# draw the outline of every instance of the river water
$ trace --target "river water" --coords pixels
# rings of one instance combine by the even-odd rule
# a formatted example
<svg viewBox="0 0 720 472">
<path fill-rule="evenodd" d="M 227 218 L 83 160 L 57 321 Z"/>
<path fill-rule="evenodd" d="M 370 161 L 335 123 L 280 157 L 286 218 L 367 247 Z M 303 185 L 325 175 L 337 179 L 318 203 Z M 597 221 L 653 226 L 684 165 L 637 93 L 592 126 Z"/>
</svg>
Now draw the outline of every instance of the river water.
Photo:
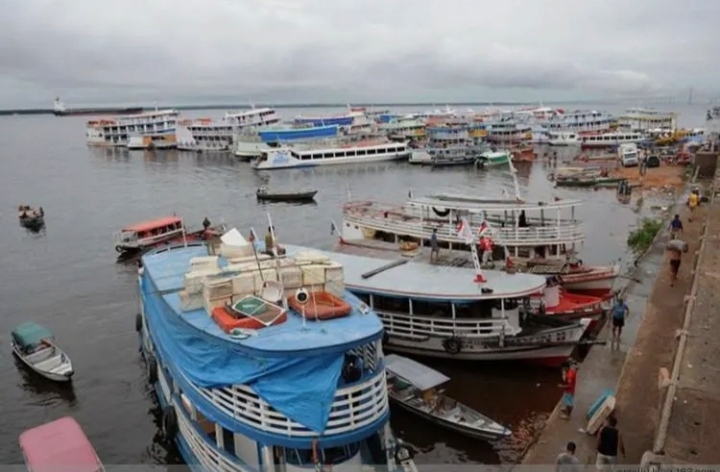
<svg viewBox="0 0 720 472">
<path fill-rule="evenodd" d="M 432 191 L 499 195 L 503 187 L 512 192 L 511 178 L 503 171 L 416 168 L 401 163 L 346 166 L 269 172 L 271 186 L 317 187 L 317 205 L 259 204 L 253 195 L 264 177 L 230 156 L 172 152 L 150 153 L 88 148 L 85 143 L 83 117 L 13 116 L 0 118 L 0 221 L 4 222 L 0 237 L 0 332 L 7 341 L 12 327 L 28 319 L 49 327 L 74 361 L 76 372 L 72 388 L 62 388 L 37 378 L 19 365 L 5 342 L 0 356 L 0 464 L 22 463 L 17 437 L 23 430 L 68 414 L 80 421 L 105 464 L 177 464 L 177 454 L 159 441 L 155 402 L 147 384 L 134 324 L 137 303 L 135 267 L 116 263 L 111 234 L 126 224 L 175 213 L 197 228 L 205 215 L 215 222 L 222 220 L 247 234 L 252 225 L 262 231 L 269 211 L 281 241 L 330 249 L 336 239 L 330 234 L 331 220 L 340 221 L 341 205 L 348 197 L 401 203 L 411 189 L 416 195 Z M 392 424 L 398 434 L 418 449 L 417 463 L 496 463 L 513 461 L 559 399 L 558 371 L 508 365 L 431 363 L 453 379 L 447 392 L 514 430 L 513 439 L 495 447 L 439 429 L 393 409 Z M 521 187 L 529 199 L 545 199 L 554 195 L 587 200 L 579 213 L 586 221 L 588 237 L 583 257 L 586 262 L 605 264 L 624 255 L 627 232 L 638 221 L 638 208 L 618 203 L 613 191 L 553 190 L 541 162 L 518 168 Z M 16 209 L 19 203 L 44 206 L 47 230 L 33 235 L 18 226 Z M 681 114 L 683 126 L 700 126 L 705 115 L 702 106 Z M 280 110 L 284 116 L 325 113 L 329 110 L 293 110 Z M 221 115 L 216 111 L 184 113 L 189 117 Z"/>
</svg>

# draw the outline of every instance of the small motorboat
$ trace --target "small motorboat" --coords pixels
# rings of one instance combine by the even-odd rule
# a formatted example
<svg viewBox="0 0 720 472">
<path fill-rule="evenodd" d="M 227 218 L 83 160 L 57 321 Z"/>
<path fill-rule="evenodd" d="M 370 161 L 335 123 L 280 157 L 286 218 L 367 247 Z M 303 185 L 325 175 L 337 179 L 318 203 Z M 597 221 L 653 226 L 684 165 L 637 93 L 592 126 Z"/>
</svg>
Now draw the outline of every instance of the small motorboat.
<svg viewBox="0 0 720 472">
<path fill-rule="evenodd" d="M 256 192 L 257 199 L 262 201 L 285 202 L 309 202 L 314 201 L 314 197 L 319 191 L 311 189 L 292 192 L 288 191 L 280 192 L 273 192 L 263 185 Z"/>
<path fill-rule="evenodd" d="M 53 334 L 45 328 L 35 323 L 26 322 L 13 329 L 11 345 L 14 354 L 31 369 L 49 380 L 60 382 L 66 382 L 70 381 L 74 373 L 73 367 L 70 359 L 62 350 L 55 345 Z"/>
<path fill-rule="evenodd" d="M 36 209 L 21 203 L 18 208 L 18 214 L 20 225 L 28 229 L 36 231 L 40 229 L 44 226 L 44 210 L 40 207 Z"/>
<path fill-rule="evenodd" d="M 395 354 L 391 354 L 384 357 L 390 399 L 401 407 L 434 423 L 470 437 L 494 441 L 511 435 L 511 431 L 500 424 L 472 409 L 446 396 L 438 387 L 450 381 L 448 377 L 426 366 L 415 361 Z"/>
<path fill-rule="evenodd" d="M 94 448 L 76 420 L 71 417 L 64 417 L 27 430 L 19 436 L 19 442 L 28 470 L 35 472 L 54 472 L 71 470 L 75 472 L 104 472 L 105 468 L 98 457 Z"/>
</svg>

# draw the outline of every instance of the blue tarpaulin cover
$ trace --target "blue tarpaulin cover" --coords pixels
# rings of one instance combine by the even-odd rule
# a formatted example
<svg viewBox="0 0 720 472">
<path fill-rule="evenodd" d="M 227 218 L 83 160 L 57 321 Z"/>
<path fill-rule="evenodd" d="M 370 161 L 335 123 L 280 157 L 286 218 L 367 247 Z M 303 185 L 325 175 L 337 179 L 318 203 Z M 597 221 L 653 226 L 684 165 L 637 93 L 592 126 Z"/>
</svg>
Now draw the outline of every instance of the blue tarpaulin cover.
<svg viewBox="0 0 720 472">
<path fill-rule="evenodd" d="M 166 304 L 146 272 L 142 279 L 142 288 L 146 318 L 155 343 L 163 358 L 169 360 L 192 382 L 198 386 L 208 388 L 225 387 L 236 384 L 248 385 L 265 401 L 278 411 L 294 421 L 320 434 L 323 432 L 328 421 L 344 360 L 344 353 L 337 353 L 307 356 L 297 355 L 281 356 L 275 355 L 264 357 L 261 352 L 250 354 L 244 349 L 204 333 L 184 320 Z"/>
</svg>

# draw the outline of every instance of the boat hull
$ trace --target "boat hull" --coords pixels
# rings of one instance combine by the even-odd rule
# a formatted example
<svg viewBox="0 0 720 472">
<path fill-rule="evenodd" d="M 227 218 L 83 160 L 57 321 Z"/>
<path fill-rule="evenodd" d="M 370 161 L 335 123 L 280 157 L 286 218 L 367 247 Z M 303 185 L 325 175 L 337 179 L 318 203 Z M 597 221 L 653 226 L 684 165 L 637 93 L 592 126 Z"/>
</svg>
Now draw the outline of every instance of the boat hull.
<svg viewBox="0 0 720 472">
<path fill-rule="evenodd" d="M 32 230 L 38 230 L 42 228 L 45 224 L 43 215 L 35 217 L 19 218 L 19 222 L 21 226 L 27 229 Z"/>
<path fill-rule="evenodd" d="M 292 194 L 293 193 L 284 194 L 276 193 L 278 194 L 266 193 L 264 194 L 257 191 L 256 195 L 257 199 L 262 201 L 277 202 L 307 202 L 314 201 L 314 197 L 319 192 L 315 191 L 308 192 L 304 192 Z"/>
<path fill-rule="evenodd" d="M 71 381 L 74 374 L 74 371 L 71 366 L 69 371 L 64 373 L 56 373 L 40 369 L 35 365 L 27 360 L 26 356 L 22 353 L 14 343 L 10 343 L 14 354 L 26 366 L 31 370 L 41 376 L 49 380 L 62 383 L 66 383 Z"/>
<path fill-rule="evenodd" d="M 185 234 L 185 236 L 177 235 L 170 238 L 161 240 L 154 243 L 140 246 L 127 246 L 120 244 L 115 246 L 115 249 L 121 258 L 143 254 L 153 249 L 175 244 L 181 244 L 188 240 L 188 242 L 202 240 L 206 231 L 201 230 Z"/>
<path fill-rule="evenodd" d="M 281 160 L 268 161 L 260 163 L 256 161 L 251 166 L 256 170 L 272 170 L 294 168 L 312 167 L 332 165 L 357 164 L 392 161 L 396 160 L 407 159 L 410 154 L 408 151 L 400 151 L 396 152 L 386 152 L 360 157 L 342 157 L 322 159 L 306 160 L 302 160 L 292 157 L 288 157 Z"/>
<path fill-rule="evenodd" d="M 131 107 L 127 108 L 110 108 L 78 109 L 71 109 L 62 111 L 56 110 L 53 111 L 53 115 L 61 117 L 66 116 L 82 116 L 105 115 L 131 115 L 143 113 L 144 108 L 140 107 Z"/>
</svg>

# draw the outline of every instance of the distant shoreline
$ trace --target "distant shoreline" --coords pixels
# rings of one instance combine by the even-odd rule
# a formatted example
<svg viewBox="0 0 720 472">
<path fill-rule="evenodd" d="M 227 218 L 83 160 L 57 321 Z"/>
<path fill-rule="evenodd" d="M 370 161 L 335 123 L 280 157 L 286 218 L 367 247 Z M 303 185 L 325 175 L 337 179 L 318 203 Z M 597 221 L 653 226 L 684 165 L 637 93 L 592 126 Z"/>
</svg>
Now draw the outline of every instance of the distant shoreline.
<svg viewBox="0 0 720 472">
<path fill-rule="evenodd" d="M 459 102 L 439 103 L 425 102 L 354 104 L 350 106 L 357 107 L 380 108 L 415 107 L 442 108 L 446 106 L 455 107 L 461 106 L 488 107 L 531 106 L 539 106 L 539 102 L 517 102 L 502 101 L 498 102 Z M 256 104 L 255 108 L 268 107 L 280 109 L 319 108 L 348 108 L 348 103 L 308 103 L 306 104 Z M 158 106 L 157 109 L 198 110 L 234 110 L 251 109 L 248 105 L 227 104 L 219 105 L 207 104 L 209 105 L 163 106 Z M 44 109 L 12 109 L 0 110 L 0 116 L 17 115 L 32 115 L 53 114 L 53 108 Z M 553 105 L 574 104 L 595 104 L 608 103 L 613 101 L 595 100 L 582 100 L 580 101 L 566 101 L 552 102 Z M 144 108 L 149 111 L 157 107 L 153 106 Z"/>
</svg>

